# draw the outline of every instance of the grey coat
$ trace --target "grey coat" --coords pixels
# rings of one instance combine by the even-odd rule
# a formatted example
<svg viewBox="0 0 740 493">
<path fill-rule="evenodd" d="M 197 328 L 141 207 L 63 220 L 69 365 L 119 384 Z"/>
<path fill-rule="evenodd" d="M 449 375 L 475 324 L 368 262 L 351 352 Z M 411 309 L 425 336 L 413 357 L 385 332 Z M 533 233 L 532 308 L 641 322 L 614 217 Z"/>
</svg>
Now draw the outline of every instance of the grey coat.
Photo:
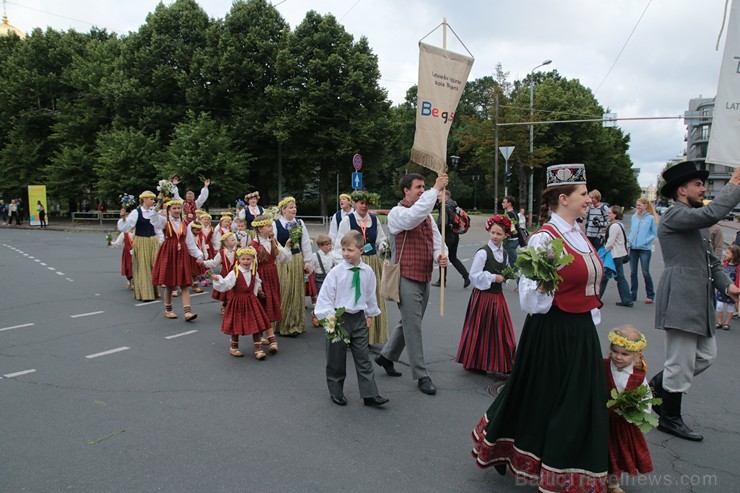
<svg viewBox="0 0 740 493">
<path fill-rule="evenodd" d="M 712 251 L 707 228 L 724 218 L 740 201 L 740 187 L 728 183 L 709 205 L 699 208 L 692 208 L 678 201 L 664 213 L 658 226 L 658 238 L 662 251 L 665 267 L 657 289 L 655 324 L 657 329 L 676 329 L 705 336 L 714 336 L 716 317 L 713 301 L 715 288 L 724 292 L 731 283 L 729 276 L 725 273 L 720 261 Z"/>
</svg>

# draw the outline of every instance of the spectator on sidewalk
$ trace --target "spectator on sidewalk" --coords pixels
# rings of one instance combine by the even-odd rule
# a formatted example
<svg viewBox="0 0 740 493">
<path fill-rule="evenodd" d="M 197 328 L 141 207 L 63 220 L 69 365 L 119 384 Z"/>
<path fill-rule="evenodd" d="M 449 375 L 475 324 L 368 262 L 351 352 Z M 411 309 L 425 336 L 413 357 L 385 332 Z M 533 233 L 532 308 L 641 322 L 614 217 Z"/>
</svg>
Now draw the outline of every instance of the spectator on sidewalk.
<svg viewBox="0 0 740 493">
<path fill-rule="evenodd" d="M 445 245 L 447 246 L 449 263 L 451 263 L 463 278 L 464 282 L 463 288 L 467 288 L 470 284 L 469 273 L 457 256 L 460 235 L 454 232 L 454 220 L 456 215 L 457 203 L 451 199 L 451 192 L 447 188 L 444 193 L 446 198 L 445 203 L 445 225 L 446 229 L 445 234 Z M 437 220 L 437 225 L 441 233 L 443 227 L 442 222 L 441 206 L 442 202 L 442 193 L 440 191 L 436 207 L 440 211 Z M 441 286 L 441 278 L 442 268 L 439 268 L 440 278 L 431 285 L 437 287 Z M 447 267 L 444 271 L 445 286 L 447 284 Z"/>
<path fill-rule="evenodd" d="M 4 200 L 0 199 L 0 218 L 2 218 L 3 225 L 7 225 L 8 213 L 8 208 L 7 204 L 4 203 Z"/>
</svg>

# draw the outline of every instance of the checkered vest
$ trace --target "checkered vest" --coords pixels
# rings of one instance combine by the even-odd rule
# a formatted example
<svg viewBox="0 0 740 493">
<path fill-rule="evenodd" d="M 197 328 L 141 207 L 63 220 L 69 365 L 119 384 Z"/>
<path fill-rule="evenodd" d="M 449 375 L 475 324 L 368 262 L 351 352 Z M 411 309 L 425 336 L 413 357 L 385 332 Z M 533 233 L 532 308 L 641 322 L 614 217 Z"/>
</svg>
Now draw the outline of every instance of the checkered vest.
<svg viewBox="0 0 740 493">
<path fill-rule="evenodd" d="M 433 234 L 431 217 L 427 217 L 424 221 L 414 228 L 395 235 L 396 262 L 399 263 L 398 258 L 400 253 L 400 262 L 401 276 L 405 278 L 419 282 L 430 282 L 433 269 Z"/>
</svg>

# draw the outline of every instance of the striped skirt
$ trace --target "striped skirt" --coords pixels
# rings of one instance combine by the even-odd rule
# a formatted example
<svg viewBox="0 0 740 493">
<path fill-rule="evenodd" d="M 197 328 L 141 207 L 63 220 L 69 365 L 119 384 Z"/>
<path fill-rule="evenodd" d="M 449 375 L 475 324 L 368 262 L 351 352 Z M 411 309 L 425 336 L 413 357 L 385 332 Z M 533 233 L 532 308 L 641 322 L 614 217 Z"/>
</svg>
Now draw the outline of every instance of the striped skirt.
<svg viewBox="0 0 740 493">
<path fill-rule="evenodd" d="M 387 341 L 389 333 L 388 321 L 386 309 L 386 301 L 380 295 L 380 287 L 382 272 L 382 262 L 377 254 L 369 256 L 362 255 L 362 261 L 371 267 L 376 277 L 376 297 L 381 314 L 374 318 L 371 326 L 369 329 L 369 344 L 381 344 Z"/>
<path fill-rule="evenodd" d="M 145 301 L 152 301 L 159 297 L 157 289 L 152 282 L 152 272 L 159 247 L 159 242 L 156 236 L 146 237 L 137 235 L 134 237 L 133 250 L 134 252 L 132 261 L 134 281 L 134 294 L 136 300 Z"/>
<path fill-rule="evenodd" d="M 292 260 L 286 264 L 279 264 L 278 267 L 282 320 L 277 323 L 277 333 L 283 335 L 300 334 L 306 330 L 306 312 L 303 261 L 303 257 L 301 253 L 292 254 Z"/>
<path fill-rule="evenodd" d="M 512 370 L 516 348 L 516 340 L 510 315 L 503 293 L 494 293 L 486 291 L 481 291 L 476 288 L 471 293 L 456 359 L 456 363 L 461 363 L 465 369 L 471 369 L 509 374 Z"/>
</svg>

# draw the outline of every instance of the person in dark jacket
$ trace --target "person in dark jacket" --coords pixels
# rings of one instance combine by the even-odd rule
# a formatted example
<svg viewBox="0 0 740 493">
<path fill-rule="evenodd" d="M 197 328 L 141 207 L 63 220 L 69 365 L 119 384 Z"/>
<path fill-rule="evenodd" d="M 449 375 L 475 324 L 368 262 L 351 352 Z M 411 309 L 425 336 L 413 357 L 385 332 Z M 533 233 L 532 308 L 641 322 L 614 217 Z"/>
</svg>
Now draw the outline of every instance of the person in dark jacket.
<svg viewBox="0 0 740 493">
<path fill-rule="evenodd" d="M 445 202 L 446 218 L 445 245 L 447 245 L 449 262 L 453 265 L 463 278 L 464 282 L 463 288 L 467 288 L 470 284 L 469 273 L 457 256 L 457 251 L 459 243 L 459 235 L 453 231 L 454 221 L 456 214 L 457 205 L 455 201 L 451 199 L 451 193 L 448 189 L 444 191 L 446 198 Z M 436 208 L 440 211 L 436 222 L 440 231 L 442 231 L 442 216 L 441 212 L 442 196 L 442 192 L 440 192 Z M 439 287 L 441 284 L 441 274 L 442 270 L 440 267 L 440 278 L 431 286 Z M 447 285 L 447 269 L 445 269 L 445 285 Z"/>
</svg>

